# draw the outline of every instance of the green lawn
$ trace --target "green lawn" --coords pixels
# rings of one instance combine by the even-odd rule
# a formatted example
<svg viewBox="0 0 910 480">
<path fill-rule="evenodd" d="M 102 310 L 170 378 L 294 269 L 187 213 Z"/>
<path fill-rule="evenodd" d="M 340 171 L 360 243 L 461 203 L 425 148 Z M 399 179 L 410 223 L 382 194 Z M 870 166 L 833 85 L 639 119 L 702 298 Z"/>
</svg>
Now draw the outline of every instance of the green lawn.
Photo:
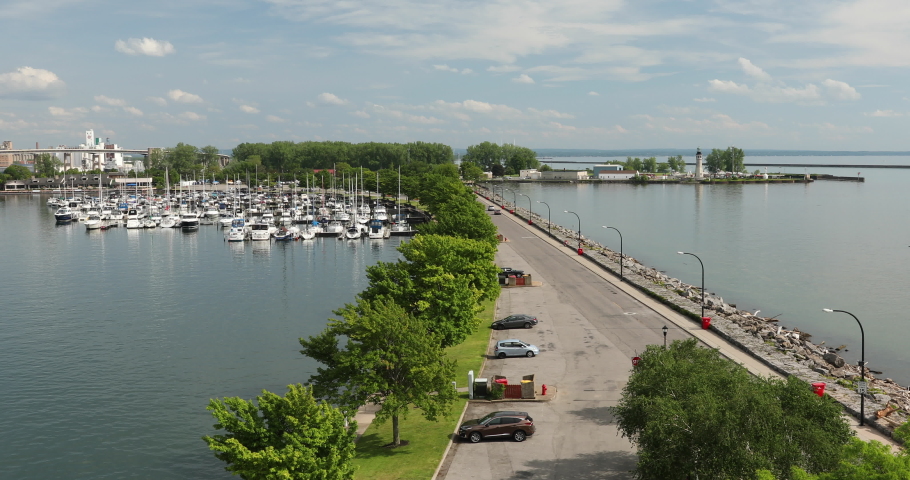
<svg viewBox="0 0 910 480">
<path fill-rule="evenodd" d="M 437 422 L 430 422 L 424 419 L 420 411 L 416 410 L 400 421 L 401 439 L 408 441 L 408 445 L 393 449 L 383 447 L 392 441 L 391 421 L 379 426 L 371 424 L 357 444 L 357 456 L 354 461 L 357 470 L 355 479 L 429 479 L 437 467 L 467 400 L 467 393 L 459 396 L 448 417 Z M 448 350 L 448 357 L 457 361 L 456 378 L 459 387 L 466 387 L 468 370 L 473 370 L 479 377 L 491 333 L 489 326 L 495 313 L 495 301 L 491 300 L 483 304 L 484 310 L 480 315 L 481 321 L 479 329 L 463 343 Z"/>
</svg>

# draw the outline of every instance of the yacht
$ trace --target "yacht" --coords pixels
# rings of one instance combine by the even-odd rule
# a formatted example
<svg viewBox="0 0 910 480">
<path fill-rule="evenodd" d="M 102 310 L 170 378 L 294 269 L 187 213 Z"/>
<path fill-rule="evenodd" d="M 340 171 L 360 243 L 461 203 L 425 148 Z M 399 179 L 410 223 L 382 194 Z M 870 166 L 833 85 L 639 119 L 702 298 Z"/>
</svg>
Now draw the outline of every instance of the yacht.
<svg viewBox="0 0 910 480">
<path fill-rule="evenodd" d="M 355 226 L 352 226 L 347 229 L 345 233 L 345 237 L 348 239 L 357 239 L 361 237 L 361 233 L 360 229 Z"/>
<path fill-rule="evenodd" d="M 209 205 L 204 212 L 204 216 L 207 223 L 214 223 L 221 218 L 221 213 L 215 205 Z"/>
<path fill-rule="evenodd" d="M 228 231 L 225 235 L 226 241 L 231 242 L 235 242 L 242 241 L 246 240 L 247 236 L 247 232 L 244 219 L 240 218 L 232 219 L 232 222 Z"/>
<path fill-rule="evenodd" d="M 260 221 L 260 222 L 253 223 L 250 227 L 250 239 L 254 241 L 267 241 L 271 238 L 271 234 L 269 225 Z"/>
<path fill-rule="evenodd" d="M 168 214 L 163 217 L 159 225 L 162 228 L 173 228 L 179 226 L 179 217 L 173 214 Z"/>
<path fill-rule="evenodd" d="M 336 236 L 343 235 L 345 229 L 341 222 L 337 221 L 333 221 L 324 227 L 322 234 L 324 236 Z"/>
<path fill-rule="evenodd" d="M 55 211 L 54 216 L 57 222 L 69 222 L 73 221 L 76 217 L 77 213 L 68 206 L 62 206 Z"/>
<path fill-rule="evenodd" d="M 130 229 L 143 228 L 143 223 L 136 208 L 130 208 L 127 213 L 126 229 Z"/>
<path fill-rule="evenodd" d="M 194 213 L 190 212 L 180 213 L 180 220 L 179 224 L 181 229 L 185 231 L 192 230 L 198 230 L 200 223 L 198 216 Z"/>
<path fill-rule="evenodd" d="M 384 239 L 389 238 L 391 232 L 384 224 L 381 220 L 376 219 L 371 221 L 369 226 L 369 230 L 368 237 L 371 239 Z"/>
<path fill-rule="evenodd" d="M 316 235 L 317 231 L 314 227 L 310 225 L 303 228 L 300 233 L 300 238 L 303 240 L 309 240 L 313 239 Z"/>
<path fill-rule="evenodd" d="M 100 229 L 103 223 L 101 216 L 97 211 L 90 211 L 87 218 L 84 222 L 85 228 L 88 230 Z"/>
<path fill-rule="evenodd" d="M 388 221 L 388 215 L 385 206 L 381 205 L 382 204 L 377 204 L 373 211 L 373 219 L 381 221 Z"/>
</svg>

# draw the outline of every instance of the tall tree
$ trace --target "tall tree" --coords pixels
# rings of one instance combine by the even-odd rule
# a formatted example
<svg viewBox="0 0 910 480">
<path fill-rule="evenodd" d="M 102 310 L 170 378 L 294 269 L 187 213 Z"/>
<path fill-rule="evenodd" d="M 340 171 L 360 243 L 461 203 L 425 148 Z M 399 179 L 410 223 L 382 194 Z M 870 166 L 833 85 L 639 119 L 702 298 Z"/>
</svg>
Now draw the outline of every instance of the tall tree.
<svg viewBox="0 0 910 480">
<path fill-rule="evenodd" d="M 467 152 L 462 159 L 463 161 L 467 160 L 479 166 L 485 171 L 490 171 L 496 165 L 502 166 L 502 154 L 501 149 L 497 144 L 486 141 L 479 144 L 467 147 Z"/>
<path fill-rule="evenodd" d="M 25 180 L 31 178 L 32 172 L 26 167 L 22 165 L 14 164 L 7 167 L 6 168 L 3 173 L 8 176 L 9 180 Z"/>
<path fill-rule="evenodd" d="M 303 354 L 323 364 L 309 380 L 316 394 L 339 406 L 346 412 L 352 413 L 365 404 L 380 405 L 375 421 L 380 424 L 391 419 L 393 426 L 393 445 L 401 445 L 399 418 L 405 418 L 413 406 L 421 410 L 425 418 L 432 421 L 448 414 L 456 394 L 450 383 L 454 377 L 454 362 L 447 359 L 438 339 L 427 327 L 425 323 L 388 299 L 366 300 L 360 299 L 356 305 L 348 305 L 335 312 L 342 319 L 331 319 L 326 329 L 318 335 L 300 340 Z"/>
<path fill-rule="evenodd" d="M 283 397 L 264 390 L 255 402 L 236 397 L 210 401 L 208 408 L 217 421 L 214 428 L 228 433 L 202 437 L 217 458 L 227 463 L 226 470 L 248 480 L 283 479 L 306 480 L 345 480 L 353 478 L 354 469 L 351 462 L 355 454 L 356 422 L 350 421 L 340 410 L 314 398 L 312 389 L 298 384 L 289 386 L 289 392 Z"/>
<path fill-rule="evenodd" d="M 58 173 L 63 164 L 56 156 L 49 153 L 43 153 L 35 157 L 35 177 L 52 177 Z"/>
<path fill-rule="evenodd" d="M 841 406 L 832 400 L 814 395 L 805 383 L 792 376 L 785 381 L 754 377 L 744 368 L 722 357 L 716 350 L 701 348 L 692 340 L 675 342 L 667 349 L 652 345 L 647 348 L 624 389 L 620 402 L 613 410 L 622 434 L 638 446 L 639 460 L 635 474 L 642 479 L 732 478 L 753 478 L 758 470 L 765 469 L 786 477 L 793 465 L 814 473 L 827 470 L 837 465 L 841 448 L 851 438 L 852 432 L 841 416 Z"/>
</svg>

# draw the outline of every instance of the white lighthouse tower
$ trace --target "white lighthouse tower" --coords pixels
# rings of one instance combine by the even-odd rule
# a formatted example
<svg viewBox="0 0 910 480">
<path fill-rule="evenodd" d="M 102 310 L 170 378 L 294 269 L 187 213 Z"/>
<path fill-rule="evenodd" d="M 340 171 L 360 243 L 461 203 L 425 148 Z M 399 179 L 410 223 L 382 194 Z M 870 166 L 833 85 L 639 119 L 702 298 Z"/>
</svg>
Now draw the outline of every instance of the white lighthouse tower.
<svg viewBox="0 0 910 480">
<path fill-rule="evenodd" d="M 696 157 L 695 178 L 698 179 L 703 179 L 703 163 L 702 165 L 703 158 L 702 153 L 699 146 L 697 149 Z"/>
</svg>

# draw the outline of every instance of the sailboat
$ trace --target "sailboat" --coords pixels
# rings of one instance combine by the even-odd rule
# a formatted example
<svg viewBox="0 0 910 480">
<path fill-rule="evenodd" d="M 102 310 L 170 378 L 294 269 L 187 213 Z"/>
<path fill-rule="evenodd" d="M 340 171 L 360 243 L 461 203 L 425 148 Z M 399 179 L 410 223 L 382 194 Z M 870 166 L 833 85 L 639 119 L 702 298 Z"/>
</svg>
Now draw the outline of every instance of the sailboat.
<svg viewBox="0 0 910 480">
<path fill-rule="evenodd" d="M 401 192 L 401 183 L 400 164 L 399 167 L 399 179 L 398 194 L 396 198 L 396 210 L 395 221 L 391 227 L 391 235 L 408 235 L 412 233 L 411 227 L 406 220 L 406 216 L 401 214 L 401 209 L 399 204 Z"/>
</svg>

